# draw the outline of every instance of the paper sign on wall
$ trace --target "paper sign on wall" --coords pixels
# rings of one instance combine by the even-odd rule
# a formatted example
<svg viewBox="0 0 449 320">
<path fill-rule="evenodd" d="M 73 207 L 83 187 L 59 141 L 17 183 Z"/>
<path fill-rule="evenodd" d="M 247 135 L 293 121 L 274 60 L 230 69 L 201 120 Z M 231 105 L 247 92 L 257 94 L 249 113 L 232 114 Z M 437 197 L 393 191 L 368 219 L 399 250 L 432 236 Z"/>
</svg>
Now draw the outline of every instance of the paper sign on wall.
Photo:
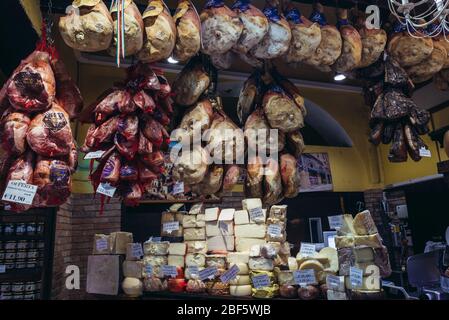
<svg viewBox="0 0 449 320">
<path fill-rule="evenodd" d="M 37 190 L 37 186 L 28 184 L 21 180 L 10 180 L 8 183 L 3 195 L 2 200 L 22 204 L 31 205 Z"/>
</svg>

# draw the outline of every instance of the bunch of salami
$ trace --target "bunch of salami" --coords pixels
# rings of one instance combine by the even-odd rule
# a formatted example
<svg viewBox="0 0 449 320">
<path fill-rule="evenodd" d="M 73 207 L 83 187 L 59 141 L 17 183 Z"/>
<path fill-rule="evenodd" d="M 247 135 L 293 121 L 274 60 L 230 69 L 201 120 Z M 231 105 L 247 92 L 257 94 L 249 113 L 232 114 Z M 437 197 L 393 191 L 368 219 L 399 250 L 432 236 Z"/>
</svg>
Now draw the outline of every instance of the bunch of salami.
<svg viewBox="0 0 449 320">
<path fill-rule="evenodd" d="M 9 195 L 4 202 L 12 211 L 24 211 L 32 207 L 58 206 L 64 203 L 71 193 L 71 177 L 77 166 L 77 150 L 70 126 L 70 120 L 82 109 L 83 103 L 79 90 L 68 74 L 61 60 L 57 60 L 57 53 L 52 49 L 48 49 L 41 43 L 40 47 L 22 61 L 5 84 L 0 92 L 0 108 L 2 112 L 0 123 L 0 137 L 2 147 L 6 153 L 1 166 L 1 188 L 2 195 Z M 10 191 L 5 192 L 10 181 L 17 180 L 28 185 L 37 185 L 37 191 L 34 196 L 26 200 L 20 195 L 13 197 Z"/>
<path fill-rule="evenodd" d="M 161 72 L 155 73 L 148 64 L 140 63 L 129 68 L 126 81 L 118 84 L 104 93 L 91 105 L 84 112 L 80 121 L 92 123 L 88 130 L 82 150 L 86 155 L 85 159 L 95 159 L 99 162 L 97 168 L 90 175 L 94 190 L 102 194 L 102 201 L 105 195 L 111 196 L 119 195 L 127 205 L 136 205 L 146 191 L 151 189 L 151 183 L 163 172 L 164 156 L 162 150 L 169 144 L 169 136 L 165 128 L 170 122 L 172 111 L 171 87 Z"/>
</svg>

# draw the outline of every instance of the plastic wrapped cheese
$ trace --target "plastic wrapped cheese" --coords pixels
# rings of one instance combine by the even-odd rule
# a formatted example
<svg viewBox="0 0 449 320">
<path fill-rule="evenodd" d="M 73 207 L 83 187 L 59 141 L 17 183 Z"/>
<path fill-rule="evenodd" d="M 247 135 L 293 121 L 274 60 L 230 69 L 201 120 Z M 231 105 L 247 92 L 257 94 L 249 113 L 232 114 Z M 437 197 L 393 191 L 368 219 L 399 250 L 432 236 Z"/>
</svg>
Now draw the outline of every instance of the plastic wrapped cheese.
<svg viewBox="0 0 449 320">
<path fill-rule="evenodd" d="M 112 252 L 113 246 L 112 240 L 110 235 L 100 234 L 95 234 L 94 236 L 93 249 L 93 254 L 109 254 Z"/>
<path fill-rule="evenodd" d="M 132 243 L 133 241 L 133 234 L 128 232 L 115 232 L 110 234 L 113 244 L 112 254 L 126 254 L 126 248 L 128 243 Z"/>
<path fill-rule="evenodd" d="M 217 269 L 225 269 L 226 267 L 226 255 L 220 255 L 216 254 L 218 255 L 206 255 L 205 264 L 206 267 L 217 267 Z"/>
<path fill-rule="evenodd" d="M 198 279 L 192 279 L 187 282 L 186 291 L 192 293 L 204 293 L 206 290 L 206 286 L 204 282 Z"/>
<path fill-rule="evenodd" d="M 249 260 L 249 261 L 248 265 L 251 270 L 257 270 L 272 271 L 274 268 L 274 263 L 272 259 L 268 259 L 260 257 L 251 257 Z"/>
<path fill-rule="evenodd" d="M 123 280 L 122 284 L 122 288 L 124 292 L 127 296 L 134 297 L 138 297 L 142 295 L 143 293 L 143 284 L 141 280 L 136 278 L 127 277 Z"/>
<path fill-rule="evenodd" d="M 207 292 L 211 295 L 219 295 L 217 296 L 227 295 L 230 293 L 229 290 L 229 285 L 217 280 L 213 280 L 206 283 Z"/>
<path fill-rule="evenodd" d="M 166 241 L 162 242 L 156 242 L 148 241 L 144 243 L 143 247 L 144 255 L 167 255 L 170 242 Z"/>
<path fill-rule="evenodd" d="M 272 298 L 276 297 L 279 293 L 279 285 L 277 284 L 273 284 L 272 286 L 268 287 L 256 288 L 252 288 L 252 297 L 257 298 L 267 299 L 268 298 Z"/>
<path fill-rule="evenodd" d="M 123 268 L 123 274 L 125 277 L 142 278 L 143 274 L 143 265 L 144 267 L 143 261 L 124 261 L 122 266 Z"/>
<path fill-rule="evenodd" d="M 376 226 L 369 211 L 365 209 L 365 211 L 358 213 L 355 217 L 353 223 L 354 228 L 358 236 L 359 235 L 369 235 L 378 233 L 377 227 Z"/>
<path fill-rule="evenodd" d="M 163 291 L 167 290 L 167 281 L 163 280 L 162 280 L 154 276 L 146 276 L 143 281 L 144 289 L 144 291 L 151 292 L 156 292 Z"/>
<path fill-rule="evenodd" d="M 276 218 L 282 221 L 286 221 L 287 209 L 287 205 L 272 205 L 269 212 L 269 217 L 272 218 Z"/>
<path fill-rule="evenodd" d="M 205 265 L 205 256 L 204 254 L 196 253 L 190 253 L 185 256 L 185 264 L 187 267 L 191 266 L 204 267 Z"/>
<path fill-rule="evenodd" d="M 206 254 L 207 252 L 207 242 L 205 241 L 185 241 L 185 243 L 187 246 L 187 253 L 201 253 Z"/>
</svg>

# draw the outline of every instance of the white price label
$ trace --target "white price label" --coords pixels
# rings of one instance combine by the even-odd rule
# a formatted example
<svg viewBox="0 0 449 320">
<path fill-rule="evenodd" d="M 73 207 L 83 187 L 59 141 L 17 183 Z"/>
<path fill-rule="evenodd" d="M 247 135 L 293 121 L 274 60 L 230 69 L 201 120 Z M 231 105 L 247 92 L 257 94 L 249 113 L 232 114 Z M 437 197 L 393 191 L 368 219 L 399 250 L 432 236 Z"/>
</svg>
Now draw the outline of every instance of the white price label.
<svg viewBox="0 0 449 320">
<path fill-rule="evenodd" d="M 170 233 L 174 232 L 175 231 L 179 230 L 179 221 L 175 221 L 173 222 L 169 222 L 163 223 L 163 232 Z"/>
<path fill-rule="evenodd" d="M 258 207 L 259 208 L 253 208 L 249 210 L 249 213 L 251 220 L 256 221 L 261 219 L 262 217 L 262 220 L 264 216 L 262 208 Z"/>
<path fill-rule="evenodd" d="M 269 224 L 267 228 L 267 233 L 272 236 L 275 237 L 280 237 L 282 233 L 282 227 L 278 224 Z"/>
<path fill-rule="evenodd" d="M 350 280 L 351 286 L 353 289 L 360 288 L 363 286 L 363 270 L 355 267 L 350 267 Z"/>
<path fill-rule="evenodd" d="M 10 180 L 8 183 L 3 195 L 2 200 L 17 203 L 31 205 L 37 190 L 37 186 L 25 183 L 25 181 L 19 180 Z"/>
<path fill-rule="evenodd" d="M 199 275 L 199 270 L 198 266 L 191 266 L 187 267 L 189 268 L 190 275 L 193 277 L 198 277 Z"/>
<path fill-rule="evenodd" d="M 6 266 L 4 265 L 0 265 L 0 273 L 5 273 L 6 271 Z"/>
<path fill-rule="evenodd" d="M 96 193 L 98 193 L 112 198 L 114 196 L 116 189 L 116 187 L 112 186 L 108 183 L 100 183 L 96 191 Z"/>
<path fill-rule="evenodd" d="M 101 150 L 97 150 L 97 151 L 90 152 L 85 155 L 84 160 L 97 159 L 102 157 L 105 152 L 106 151 Z"/>
<path fill-rule="evenodd" d="M 162 268 L 163 275 L 166 277 L 170 277 L 175 278 L 178 274 L 176 267 L 176 266 L 167 265 L 163 265 Z"/>
<path fill-rule="evenodd" d="M 269 287 L 271 284 L 271 282 L 269 276 L 266 274 L 262 274 L 260 275 L 252 276 L 252 278 L 251 278 L 253 286 L 257 289 L 265 287 Z"/>
<path fill-rule="evenodd" d="M 208 279 L 214 279 L 216 275 L 218 272 L 217 267 L 213 266 L 214 267 L 209 267 L 199 271 L 199 274 L 200 280 L 204 281 Z"/>
<path fill-rule="evenodd" d="M 146 265 L 145 268 L 145 272 L 146 274 L 151 276 L 153 273 L 153 266 L 151 265 Z"/>
<path fill-rule="evenodd" d="M 430 150 L 423 147 L 422 146 L 419 150 L 419 155 L 422 157 L 429 157 L 429 158 L 431 157 L 431 153 Z"/>
<path fill-rule="evenodd" d="M 328 246 L 332 248 L 336 249 L 335 238 L 337 236 L 330 236 L 332 237 L 328 237 Z"/>
<path fill-rule="evenodd" d="M 96 247 L 97 251 L 104 251 L 108 249 L 108 243 L 107 239 L 101 238 L 96 240 Z"/>
<path fill-rule="evenodd" d="M 237 265 L 234 264 L 234 265 L 221 276 L 220 279 L 223 283 L 227 283 L 236 278 L 240 270 Z"/>
<path fill-rule="evenodd" d="M 180 194 L 184 193 L 184 182 L 180 181 L 182 182 L 177 181 L 173 186 L 173 190 L 172 193 L 173 195 Z"/>
<path fill-rule="evenodd" d="M 311 256 L 312 256 L 316 253 L 316 249 L 315 244 L 307 243 L 301 243 L 300 252 L 301 255 L 306 257 Z"/>
<path fill-rule="evenodd" d="M 133 243 L 132 246 L 132 254 L 134 258 L 139 258 L 143 256 L 143 251 L 141 243 Z"/>
<path fill-rule="evenodd" d="M 339 276 L 332 275 L 328 275 L 326 279 L 326 283 L 329 289 L 339 291 L 342 285 L 341 280 Z"/>
<path fill-rule="evenodd" d="M 303 285 L 316 284 L 317 282 L 315 274 L 315 271 L 312 269 L 306 269 L 304 270 L 298 270 L 294 271 L 293 276 L 294 274 L 294 280 L 297 285 Z"/>
<path fill-rule="evenodd" d="M 336 230 L 340 229 L 343 225 L 343 215 L 338 215 L 334 216 L 329 216 L 328 219 L 330 228 Z"/>
</svg>

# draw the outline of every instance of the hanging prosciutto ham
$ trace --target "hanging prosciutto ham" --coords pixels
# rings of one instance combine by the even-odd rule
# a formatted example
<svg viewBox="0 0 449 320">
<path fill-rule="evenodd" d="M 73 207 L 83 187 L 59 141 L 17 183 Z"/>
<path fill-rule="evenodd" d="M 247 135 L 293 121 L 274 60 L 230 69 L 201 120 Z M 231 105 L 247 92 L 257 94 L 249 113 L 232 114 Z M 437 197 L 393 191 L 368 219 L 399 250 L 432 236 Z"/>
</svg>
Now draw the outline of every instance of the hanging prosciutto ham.
<svg viewBox="0 0 449 320">
<path fill-rule="evenodd" d="M 173 51 L 173 57 L 177 60 L 183 62 L 187 61 L 198 53 L 201 47 L 201 23 L 200 18 L 193 4 L 190 0 L 179 0 L 177 9 L 173 17 L 176 27 L 176 38 L 175 47 Z"/>
</svg>

